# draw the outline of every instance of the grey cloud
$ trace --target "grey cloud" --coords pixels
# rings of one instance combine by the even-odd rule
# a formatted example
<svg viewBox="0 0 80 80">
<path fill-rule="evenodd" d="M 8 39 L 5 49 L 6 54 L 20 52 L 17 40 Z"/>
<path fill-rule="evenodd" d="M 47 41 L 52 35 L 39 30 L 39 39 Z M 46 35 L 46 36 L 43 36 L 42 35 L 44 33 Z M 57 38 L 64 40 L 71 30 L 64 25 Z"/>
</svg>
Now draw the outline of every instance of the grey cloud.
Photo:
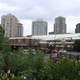
<svg viewBox="0 0 80 80">
<path fill-rule="evenodd" d="M 32 19 L 41 18 L 48 19 L 52 19 L 56 16 L 62 15 L 63 16 L 68 16 L 72 15 L 75 16 L 79 16 L 80 10 L 79 12 L 80 6 L 80 0 L 0 0 L 0 3 L 4 3 L 8 5 L 8 6 L 13 8 L 16 7 L 16 9 L 14 11 L 10 10 L 8 10 L 8 13 L 10 11 L 11 12 L 20 18 L 27 19 Z M 7 13 L 7 9 L 6 7 L 6 10 L 0 10 L 3 12 Z"/>
</svg>

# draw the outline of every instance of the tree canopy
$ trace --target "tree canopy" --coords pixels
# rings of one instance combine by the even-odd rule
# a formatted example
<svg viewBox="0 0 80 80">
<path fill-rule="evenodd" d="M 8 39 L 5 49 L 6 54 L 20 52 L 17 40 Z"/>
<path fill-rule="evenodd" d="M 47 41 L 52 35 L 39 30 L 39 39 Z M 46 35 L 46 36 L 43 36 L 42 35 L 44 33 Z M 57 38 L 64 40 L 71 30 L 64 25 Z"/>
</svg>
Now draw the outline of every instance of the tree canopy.
<svg viewBox="0 0 80 80">
<path fill-rule="evenodd" d="M 45 55 L 41 50 L 37 50 L 33 51 L 33 49 L 29 48 L 31 49 L 26 49 L 26 51 L 23 49 L 15 50 L 11 50 L 10 45 L 9 47 L 9 42 L 8 37 L 7 39 L 4 35 L 4 31 L 0 25 L 0 80 L 25 80 L 23 79 L 28 80 L 80 80 L 80 60 L 75 60 L 64 58 L 58 59 L 57 61 L 53 61 L 55 60 L 49 57 L 46 59 L 45 60 Z M 79 46 L 80 41 L 78 41 L 77 43 Z"/>
</svg>

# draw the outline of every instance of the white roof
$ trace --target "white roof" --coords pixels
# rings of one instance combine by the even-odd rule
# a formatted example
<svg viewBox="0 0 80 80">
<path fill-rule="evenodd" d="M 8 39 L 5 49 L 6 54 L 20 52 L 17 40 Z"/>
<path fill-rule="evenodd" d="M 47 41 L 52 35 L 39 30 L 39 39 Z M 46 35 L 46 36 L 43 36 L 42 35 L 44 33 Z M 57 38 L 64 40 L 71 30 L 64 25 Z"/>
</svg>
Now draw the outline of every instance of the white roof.
<svg viewBox="0 0 80 80">
<path fill-rule="evenodd" d="M 32 37 L 11 37 L 8 39 L 32 39 Z"/>
<path fill-rule="evenodd" d="M 73 33 L 75 34 L 60 34 L 48 35 L 37 36 L 25 37 L 12 37 L 8 39 L 38 39 L 41 40 L 39 39 L 44 40 L 69 40 L 74 39 L 72 40 L 79 39 L 80 39 L 80 33 L 75 33 L 77 34 Z"/>
<path fill-rule="evenodd" d="M 75 34 L 59 34 L 49 35 L 37 36 L 32 36 L 32 39 L 36 39 L 49 40 L 62 40 L 65 39 L 63 40 L 71 39 L 75 40 L 76 39 L 80 39 L 80 33 L 75 33 L 77 34 L 73 33 Z"/>
</svg>

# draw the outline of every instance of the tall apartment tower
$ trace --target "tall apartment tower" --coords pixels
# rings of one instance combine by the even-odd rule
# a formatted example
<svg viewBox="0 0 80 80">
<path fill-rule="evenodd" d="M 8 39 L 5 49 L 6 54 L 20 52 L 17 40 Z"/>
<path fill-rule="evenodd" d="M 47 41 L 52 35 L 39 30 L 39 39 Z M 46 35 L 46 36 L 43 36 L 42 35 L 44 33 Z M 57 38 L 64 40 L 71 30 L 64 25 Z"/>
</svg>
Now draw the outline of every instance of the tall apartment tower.
<svg viewBox="0 0 80 80">
<path fill-rule="evenodd" d="M 46 21 L 40 20 L 36 20 L 38 21 L 33 21 L 32 24 L 32 35 L 34 36 L 43 35 L 47 35 L 47 27 L 48 25 Z"/>
<path fill-rule="evenodd" d="M 66 27 L 65 18 L 60 16 L 55 18 L 54 30 L 54 34 L 65 34 L 66 32 Z"/>
<path fill-rule="evenodd" d="M 80 24 L 79 22 L 76 26 L 75 33 L 80 33 Z"/>
<path fill-rule="evenodd" d="M 16 36 L 20 37 L 23 36 L 23 28 L 21 23 L 17 23 L 17 32 Z"/>
<path fill-rule="evenodd" d="M 22 27 L 23 29 L 22 24 L 21 26 L 18 20 L 14 15 L 10 14 L 7 15 L 5 15 L 1 17 L 1 24 L 3 28 L 5 31 L 5 36 L 8 37 L 19 37 L 23 35 L 22 33 L 23 31 Z M 19 32 L 19 33 L 18 34 L 18 32 Z"/>
</svg>

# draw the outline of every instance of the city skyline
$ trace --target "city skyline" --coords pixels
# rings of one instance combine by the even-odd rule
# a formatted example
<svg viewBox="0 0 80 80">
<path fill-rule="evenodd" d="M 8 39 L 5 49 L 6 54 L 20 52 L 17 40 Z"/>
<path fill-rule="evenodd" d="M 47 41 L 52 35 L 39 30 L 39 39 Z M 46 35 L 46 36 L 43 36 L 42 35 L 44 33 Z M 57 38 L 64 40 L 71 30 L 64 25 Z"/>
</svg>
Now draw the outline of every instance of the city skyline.
<svg viewBox="0 0 80 80">
<path fill-rule="evenodd" d="M 20 22 L 21 23 L 22 23 L 24 28 L 23 32 L 23 36 L 32 35 L 32 21 L 38 20 L 39 18 L 38 19 L 30 20 L 27 19 L 27 20 L 20 19 L 16 16 Z M 67 27 L 66 31 L 67 29 L 67 33 L 75 33 L 76 24 L 79 23 L 80 23 L 80 21 L 79 17 L 72 17 L 72 20 L 70 17 L 69 19 L 74 21 L 72 22 L 76 22 L 72 24 L 73 23 L 68 24 L 68 18 L 65 17 L 66 21 L 66 26 L 67 24 L 66 29 Z M 54 19 L 49 21 L 44 19 L 40 19 L 46 21 L 48 24 L 48 33 L 51 32 L 55 31 L 54 30 L 54 25 L 55 21 L 54 23 L 56 16 Z M 71 25 L 73 26 L 72 30 L 70 26 Z M 6 13 L 5 15 L 7 15 Z M 57 17 L 59 17 L 58 15 Z M 62 17 L 64 17 L 63 15 Z M 13 14 L 12 13 L 12 15 L 13 15 Z M 3 16 L 3 15 L 2 14 L 2 16 Z M 15 15 L 14 14 L 14 16 L 15 16 Z M 1 19 L 1 18 L 0 17 L 0 19 Z M 0 22 L 1 22 L 1 21 L 0 20 Z"/>
<path fill-rule="evenodd" d="M 31 33 L 31 24 L 32 26 L 31 22 L 36 19 L 40 18 L 45 20 L 48 21 L 49 25 L 50 28 L 48 28 L 48 32 L 52 31 L 55 17 L 60 16 L 62 16 L 66 18 L 67 30 L 67 32 L 72 33 L 76 32 L 75 31 L 76 25 L 78 23 L 80 23 L 80 10 L 79 12 L 80 4 L 80 0 L 0 0 L 0 18 L 3 15 L 10 13 L 11 13 L 17 17 L 23 25 L 24 27 L 24 35 L 32 34 Z"/>
<path fill-rule="evenodd" d="M 67 28 L 67 33 L 75 33 L 75 28 L 76 28 L 76 25 L 77 23 L 80 23 L 80 18 L 79 17 L 75 17 L 73 16 L 73 17 L 69 17 L 69 18 L 64 17 L 66 18 L 66 24 L 68 25 L 66 27 Z M 31 35 L 32 32 L 32 21 L 34 21 L 34 20 L 20 20 L 22 24 L 23 23 L 23 26 L 24 26 L 24 33 L 23 33 L 25 37 L 26 35 Z M 49 21 L 48 20 L 44 20 L 48 22 L 48 33 L 54 31 L 54 20 L 55 18 L 53 20 Z M 37 20 L 36 18 L 35 20 Z M 28 30 L 28 31 L 27 30 Z M 27 31 L 27 32 L 26 31 Z"/>
</svg>

